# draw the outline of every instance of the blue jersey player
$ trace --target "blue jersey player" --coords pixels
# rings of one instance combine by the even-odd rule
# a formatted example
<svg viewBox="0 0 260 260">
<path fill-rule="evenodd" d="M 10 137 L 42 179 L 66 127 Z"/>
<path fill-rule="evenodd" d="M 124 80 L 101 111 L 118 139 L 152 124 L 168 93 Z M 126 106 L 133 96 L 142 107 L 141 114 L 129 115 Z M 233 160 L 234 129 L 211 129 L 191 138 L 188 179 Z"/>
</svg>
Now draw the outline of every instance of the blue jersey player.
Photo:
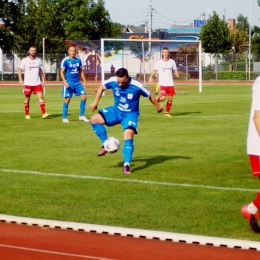
<svg viewBox="0 0 260 260">
<path fill-rule="evenodd" d="M 86 102 L 87 98 L 85 88 L 86 90 L 86 79 L 83 71 L 82 70 L 82 63 L 80 58 L 76 57 L 76 49 L 73 45 L 68 48 L 68 56 L 62 60 L 60 74 L 63 82 L 62 93 L 62 97 L 65 98 L 63 105 L 62 112 L 62 122 L 69 123 L 69 121 L 67 118 L 68 109 L 70 101 L 73 95 L 80 96 L 81 100 L 80 101 L 80 108 L 79 119 L 80 121 L 89 122 L 89 120 L 84 116 L 85 112 Z M 80 81 L 80 78 L 82 78 L 84 83 L 83 82 L 83 86 Z"/>
<path fill-rule="evenodd" d="M 117 124 L 121 124 L 124 132 L 124 138 L 123 153 L 124 161 L 123 174 L 130 174 L 130 164 L 132 160 L 132 156 L 134 151 L 134 147 L 133 140 L 134 134 L 137 134 L 139 115 L 139 103 L 140 95 L 150 99 L 151 102 L 156 108 L 159 113 L 163 111 L 163 107 L 159 105 L 154 96 L 148 89 L 139 82 L 129 77 L 128 72 L 125 68 L 121 68 L 116 71 L 116 76 L 105 81 L 103 86 L 100 86 L 97 91 L 95 99 L 93 103 L 89 105 L 92 111 L 92 112 L 97 109 L 99 101 L 104 90 L 111 89 L 114 96 L 114 105 L 99 110 L 99 112 L 90 118 L 90 122 L 94 131 L 103 144 L 107 138 L 107 132 L 104 126 L 105 124 L 109 127 Z M 103 146 L 101 150 L 98 154 L 98 156 L 102 156 L 106 154 L 106 151 Z"/>
</svg>

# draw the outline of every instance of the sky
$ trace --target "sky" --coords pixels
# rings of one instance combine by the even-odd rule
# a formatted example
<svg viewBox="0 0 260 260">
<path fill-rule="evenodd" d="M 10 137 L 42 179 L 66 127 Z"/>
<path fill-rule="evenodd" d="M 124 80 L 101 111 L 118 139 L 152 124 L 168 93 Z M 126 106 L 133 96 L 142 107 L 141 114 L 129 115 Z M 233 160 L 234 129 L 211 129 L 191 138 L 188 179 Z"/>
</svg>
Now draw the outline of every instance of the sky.
<svg viewBox="0 0 260 260">
<path fill-rule="evenodd" d="M 178 0 L 180 1 L 174 0 L 105 0 L 105 8 L 109 13 L 112 21 L 125 25 L 133 25 L 137 26 L 143 24 L 147 21 L 150 8 L 152 8 L 152 29 L 166 29 L 171 27 L 171 25 L 189 25 L 195 19 L 199 19 L 203 20 L 204 18 L 202 14 L 205 13 L 205 18 L 208 19 L 210 14 L 212 16 L 214 10 L 222 20 L 223 14 L 226 20 L 231 19 L 237 19 L 238 15 L 241 14 L 245 17 L 247 17 L 249 24 L 251 20 L 251 26 L 257 25 L 256 26 L 260 27 L 260 8 L 257 4 L 258 0 Z"/>
</svg>

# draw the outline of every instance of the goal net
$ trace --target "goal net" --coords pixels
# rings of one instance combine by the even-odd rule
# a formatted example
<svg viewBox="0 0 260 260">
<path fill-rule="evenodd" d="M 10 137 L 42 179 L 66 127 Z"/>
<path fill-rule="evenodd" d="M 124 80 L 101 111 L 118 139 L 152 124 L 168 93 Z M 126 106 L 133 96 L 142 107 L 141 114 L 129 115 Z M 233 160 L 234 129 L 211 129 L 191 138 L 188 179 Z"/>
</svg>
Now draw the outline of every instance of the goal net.
<svg viewBox="0 0 260 260">
<path fill-rule="evenodd" d="M 127 69 L 130 76 L 146 84 L 150 75 L 154 68 L 156 61 L 162 58 L 162 50 L 165 46 L 170 50 L 170 58 L 175 60 L 180 76 L 181 80 L 189 80 L 193 79 L 199 84 L 199 92 L 202 92 L 202 78 L 201 45 L 201 41 L 173 40 L 159 40 L 137 39 L 101 39 L 101 76 L 102 82 L 106 79 L 114 75 L 116 70 L 123 67 Z"/>
</svg>

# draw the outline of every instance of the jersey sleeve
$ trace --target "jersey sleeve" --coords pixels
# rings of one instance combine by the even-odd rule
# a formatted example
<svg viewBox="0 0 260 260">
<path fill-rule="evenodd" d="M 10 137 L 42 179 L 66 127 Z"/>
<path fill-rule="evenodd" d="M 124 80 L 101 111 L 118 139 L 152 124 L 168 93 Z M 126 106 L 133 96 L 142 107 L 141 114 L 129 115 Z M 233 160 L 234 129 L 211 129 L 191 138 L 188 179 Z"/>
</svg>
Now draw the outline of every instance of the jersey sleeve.
<svg viewBox="0 0 260 260">
<path fill-rule="evenodd" d="M 61 63 L 60 69 L 61 68 L 65 69 L 66 67 L 66 59 L 64 58 Z"/>
<path fill-rule="evenodd" d="M 20 65 L 19 66 L 20 69 L 24 70 L 25 66 L 25 62 L 24 57 L 21 61 Z"/>
<path fill-rule="evenodd" d="M 116 82 L 116 77 L 110 77 L 110 78 L 104 81 L 104 87 L 107 89 L 111 89 L 113 85 L 114 82 Z"/>
</svg>

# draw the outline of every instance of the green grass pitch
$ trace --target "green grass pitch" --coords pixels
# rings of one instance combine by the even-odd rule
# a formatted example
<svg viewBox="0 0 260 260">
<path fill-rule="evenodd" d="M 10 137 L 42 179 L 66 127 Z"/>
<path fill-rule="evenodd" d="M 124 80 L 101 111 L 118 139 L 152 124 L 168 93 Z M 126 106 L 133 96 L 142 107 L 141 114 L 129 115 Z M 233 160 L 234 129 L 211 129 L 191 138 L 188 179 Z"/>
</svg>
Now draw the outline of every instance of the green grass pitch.
<svg viewBox="0 0 260 260">
<path fill-rule="evenodd" d="M 0 156 L 1 160 L 0 173 L 1 184 L 0 189 L 0 213 L 21 216 L 136 228 L 250 240 L 259 240 L 259 236 L 252 232 L 247 222 L 240 213 L 241 206 L 252 201 L 259 186 L 258 180 L 252 177 L 246 149 L 246 139 L 251 99 L 251 86 L 231 86 L 225 85 L 203 86 L 203 92 L 199 94 L 197 86 L 176 86 L 177 94 L 174 98 L 171 113 L 173 118 L 165 118 L 162 114 L 158 114 L 148 99 L 141 98 L 140 109 L 139 133 L 134 140 L 135 149 L 131 168 L 132 174 L 128 176 L 122 174 L 122 157 L 121 148 L 116 154 L 108 154 L 101 158 L 97 156 L 101 144 L 93 132 L 90 124 L 78 121 L 79 98 L 73 96 L 69 108 L 69 124 L 61 123 L 61 112 L 62 108 L 61 87 L 47 86 L 45 99 L 47 111 L 52 115 L 50 120 L 42 120 L 36 95 L 31 97 L 30 109 L 31 120 L 25 120 L 23 108 L 24 99 L 21 87 L 0 87 Z M 120 125 L 108 129 L 108 135 L 117 137 L 123 146 L 123 133 Z M 99 108 L 113 104 L 111 93 L 101 98 Z M 88 95 L 88 105 L 94 100 L 94 95 Z M 88 107 L 86 113 L 87 118 L 92 114 Z"/>
</svg>

